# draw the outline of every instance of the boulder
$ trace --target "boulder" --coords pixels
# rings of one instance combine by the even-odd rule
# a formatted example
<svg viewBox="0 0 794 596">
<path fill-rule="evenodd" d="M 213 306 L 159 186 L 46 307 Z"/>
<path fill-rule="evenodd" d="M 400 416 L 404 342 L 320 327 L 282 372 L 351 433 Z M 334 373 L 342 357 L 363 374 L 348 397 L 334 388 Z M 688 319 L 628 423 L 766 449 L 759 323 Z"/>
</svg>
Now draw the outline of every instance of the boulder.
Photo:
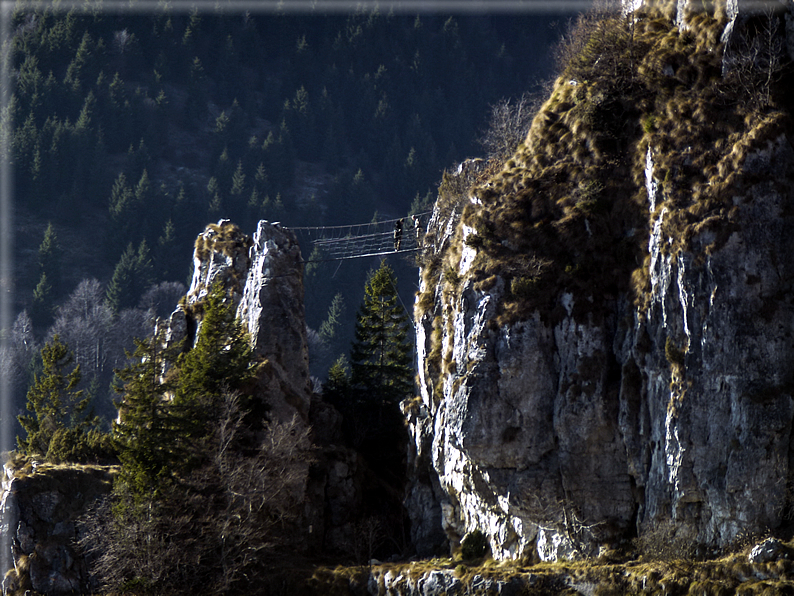
<svg viewBox="0 0 794 596">
<path fill-rule="evenodd" d="M 767 538 L 766 540 L 754 546 L 748 556 L 748 562 L 753 564 L 774 562 L 780 559 L 786 559 L 790 558 L 790 549 L 783 544 L 780 540 L 773 538 Z"/>
</svg>

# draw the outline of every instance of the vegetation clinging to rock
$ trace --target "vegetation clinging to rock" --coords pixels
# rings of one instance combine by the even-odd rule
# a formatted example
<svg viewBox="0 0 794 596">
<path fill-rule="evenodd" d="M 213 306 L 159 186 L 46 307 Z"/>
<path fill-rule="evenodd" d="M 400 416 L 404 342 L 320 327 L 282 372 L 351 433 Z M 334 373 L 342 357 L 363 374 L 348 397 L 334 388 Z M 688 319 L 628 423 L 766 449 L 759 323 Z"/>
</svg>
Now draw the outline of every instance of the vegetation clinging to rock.
<svg viewBox="0 0 794 596">
<path fill-rule="evenodd" d="M 239 226 L 226 220 L 222 220 L 215 224 L 208 224 L 204 233 L 199 235 L 195 242 L 196 255 L 203 260 L 207 259 L 211 252 L 217 252 L 229 257 L 234 257 L 242 252 L 247 253 L 251 245 L 251 238 L 240 230 Z"/>
<path fill-rule="evenodd" d="M 774 12 L 755 17 L 754 27 L 770 34 L 759 42 L 747 32 L 736 33 L 732 56 L 752 56 L 752 69 L 745 58 L 733 58 L 728 72 L 722 73 L 725 48 L 720 40 L 727 19 L 719 7 L 687 15 L 687 26 L 675 26 L 667 6 L 646 8 L 626 18 L 612 12 L 582 16 L 560 46 L 561 73 L 533 122 L 526 139 L 496 174 L 470 187 L 475 200 L 456 202 L 463 207 L 461 223 L 476 232 L 465 236 L 465 243 L 478 251 L 467 275 L 477 284 L 501 274 L 513 291 L 500 306 L 503 320 L 522 319 L 537 308 L 545 317 L 562 314 L 557 299 L 562 291 L 574 295 L 574 316 L 599 315 L 603 303 L 632 292 L 640 305 L 646 292 L 648 229 L 659 213 L 649 211 L 645 172 L 650 157 L 658 190 L 653 207 L 665 206 L 669 212 L 662 223 L 662 233 L 674 241 L 664 248 L 670 252 L 687 249 L 694 238 L 709 230 L 716 230 L 710 251 L 723 242 L 735 224 L 731 198 L 755 182 L 743 174 L 741 165 L 750 152 L 764 149 L 788 126 L 790 101 L 783 72 L 788 66 L 774 40 L 782 24 Z M 458 266 L 461 230 L 446 251 L 452 268 Z M 545 264 L 531 276 L 520 263 L 528 259 Z M 774 182 L 780 192 L 788 192 L 783 181 Z M 445 196 L 443 182 L 438 201 Z"/>
</svg>

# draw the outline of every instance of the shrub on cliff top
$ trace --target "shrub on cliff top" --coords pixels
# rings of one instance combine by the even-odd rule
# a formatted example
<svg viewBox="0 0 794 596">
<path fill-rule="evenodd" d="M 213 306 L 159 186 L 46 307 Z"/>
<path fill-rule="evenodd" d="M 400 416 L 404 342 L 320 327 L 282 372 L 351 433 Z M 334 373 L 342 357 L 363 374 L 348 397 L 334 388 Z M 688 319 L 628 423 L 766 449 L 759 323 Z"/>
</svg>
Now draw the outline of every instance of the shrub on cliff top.
<svg viewBox="0 0 794 596">
<path fill-rule="evenodd" d="M 208 224 L 204 232 L 197 237 L 194 247 L 199 258 L 204 259 L 209 257 L 210 252 L 218 252 L 230 257 L 240 252 L 247 252 L 251 245 L 251 238 L 242 232 L 238 226 L 226 220 L 221 220 L 216 224 Z"/>
<path fill-rule="evenodd" d="M 77 428 L 60 428 L 53 434 L 46 456 L 47 461 L 58 463 L 72 462 L 81 463 L 93 462 L 98 463 L 103 463 L 116 461 L 116 449 L 114 441 L 110 435 L 95 428 L 87 431 Z"/>
<path fill-rule="evenodd" d="M 18 448 L 27 455 L 43 457 L 55 461 L 96 461 L 96 458 L 104 459 L 111 456 L 112 447 L 109 441 L 102 437 L 98 429 L 99 421 L 90 408 L 91 397 L 84 397 L 83 391 L 76 389 L 82 377 L 79 365 L 73 365 L 73 357 L 67 345 L 61 342 L 57 334 L 41 350 L 43 371 L 35 376 L 33 385 L 28 392 L 26 408 L 32 413 L 17 417 L 26 434 L 24 438 L 17 436 Z"/>
<path fill-rule="evenodd" d="M 477 529 L 466 534 L 462 540 L 460 552 L 461 556 L 464 560 L 471 560 L 480 558 L 486 555 L 489 549 L 489 542 L 487 536 L 481 530 Z"/>
</svg>

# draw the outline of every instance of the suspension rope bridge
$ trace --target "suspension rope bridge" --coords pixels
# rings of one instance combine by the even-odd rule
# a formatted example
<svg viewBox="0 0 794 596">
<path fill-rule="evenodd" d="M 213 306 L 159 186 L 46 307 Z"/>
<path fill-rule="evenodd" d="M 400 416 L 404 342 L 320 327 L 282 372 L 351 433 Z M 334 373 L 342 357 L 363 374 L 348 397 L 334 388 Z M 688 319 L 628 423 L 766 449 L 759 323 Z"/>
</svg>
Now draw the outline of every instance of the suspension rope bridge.
<svg viewBox="0 0 794 596">
<path fill-rule="evenodd" d="M 375 256 L 415 252 L 422 248 L 422 241 L 431 212 L 425 212 L 408 217 L 372 222 L 365 224 L 352 224 L 340 226 L 305 227 L 292 227 L 288 228 L 296 233 L 301 246 L 313 246 L 312 255 L 304 262 L 314 262 L 337 261 Z"/>
</svg>

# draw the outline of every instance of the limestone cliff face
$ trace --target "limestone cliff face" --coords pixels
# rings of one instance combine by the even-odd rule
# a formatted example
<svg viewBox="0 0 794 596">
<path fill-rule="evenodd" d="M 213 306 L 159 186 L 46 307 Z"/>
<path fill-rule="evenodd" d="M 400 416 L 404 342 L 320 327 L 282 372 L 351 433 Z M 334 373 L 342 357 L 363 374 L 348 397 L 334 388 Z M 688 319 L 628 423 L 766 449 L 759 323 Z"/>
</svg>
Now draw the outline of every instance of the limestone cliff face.
<svg viewBox="0 0 794 596">
<path fill-rule="evenodd" d="M 266 358 L 274 377 L 278 377 L 279 387 L 272 387 L 290 398 L 295 408 L 305 416 L 309 413 L 311 392 L 310 387 L 307 339 L 303 295 L 302 259 L 300 249 L 294 235 L 278 226 L 261 221 L 254 235 L 250 252 L 250 265 L 237 315 L 251 334 L 254 355 Z"/>
<path fill-rule="evenodd" d="M 788 107 L 768 105 L 765 113 L 745 111 L 723 131 L 731 143 L 703 138 L 711 116 L 699 123 L 673 105 L 684 89 L 656 99 L 653 120 L 624 108 L 625 117 L 654 122 L 615 144 L 599 145 L 598 119 L 582 122 L 582 99 L 607 103 L 615 89 L 591 79 L 561 77 L 520 150 L 497 175 L 475 181 L 456 203 L 441 196 L 431 221 L 416 313 L 421 400 L 403 404 L 413 439 L 413 481 L 407 502 L 414 512 L 413 536 L 421 551 L 436 548 L 446 539 L 453 545 L 474 529 L 484 531 L 497 558 L 526 556 L 545 560 L 598 554 L 599 548 L 642 533 L 667 532 L 671 539 L 712 548 L 725 547 L 740 534 L 778 528 L 792 504 L 794 389 L 790 367 L 794 355 L 791 251 L 794 246 L 791 182 L 794 177 L 794 150 L 787 134 Z M 713 72 L 718 73 L 724 44 L 712 47 Z M 653 39 L 640 22 L 637 34 L 653 53 Z M 664 76 L 680 77 L 685 58 Z M 714 17 L 710 22 L 718 33 L 727 22 Z M 578 154 L 577 134 L 587 149 Z"/>
<path fill-rule="evenodd" d="M 696 541 L 724 546 L 741 532 L 779 527 L 791 502 L 792 464 L 789 458 L 793 411 L 791 365 L 794 350 L 791 333 L 794 317 L 791 295 L 792 263 L 785 256 L 794 248 L 789 198 L 771 180 L 789 179 L 794 169 L 794 150 L 783 133 L 745 156 L 742 175 L 758 180 L 733 197 L 736 227 L 718 248 L 712 231 L 695 236 L 691 250 L 676 254 L 664 253 L 663 219 L 670 214 L 661 207 L 649 241 L 651 275 L 650 305 L 643 319 L 635 315 L 634 327 L 618 335 L 615 347 L 626 380 L 621 389 L 620 426 L 627 443 L 634 483 L 645 492 L 638 519 L 641 528 L 661 519 L 679 520 Z"/>
<path fill-rule="evenodd" d="M 613 351 L 615 315 L 602 325 L 580 323 L 568 314 L 556 325 L 545 324 L 537 315 L 513 325 L 495 326 L 498 305 L 504 296 L 504 280 L 499 279 L 489 291 L 476 291 L 471 280 L 465 280 L 456 294 L 438 298 L 433 310 L 419 317 L 418 346 L 422 405 L 408 415 L 418 458 L 425 458 L 437 475 L 443 527 L 453 544 L 477 528 L 488 535 L 495 557 L 531 556 L 535 548 L 543 560 L 572 555 L 578 549 L 590 549 L 607 535 L 631 525 L 637 505 L 632 494 L 632 480 L 618 422 L 619 406 L 614 371 L 616 363 Z M 447 350 L 458 370 L 442 375 L 442 384 L 434 387 L 427 381 L 436 374 L 428 357 L 432 349 L 433 326 L 440 316 L 445 322 L 440 339 L 442 351 Z M 427 522 L 416 526 L 415 540 L 423 547 L 433 526 Z M 413 500 L 429 490 L 419 482 L 410 490 Z"/>
</svg>

